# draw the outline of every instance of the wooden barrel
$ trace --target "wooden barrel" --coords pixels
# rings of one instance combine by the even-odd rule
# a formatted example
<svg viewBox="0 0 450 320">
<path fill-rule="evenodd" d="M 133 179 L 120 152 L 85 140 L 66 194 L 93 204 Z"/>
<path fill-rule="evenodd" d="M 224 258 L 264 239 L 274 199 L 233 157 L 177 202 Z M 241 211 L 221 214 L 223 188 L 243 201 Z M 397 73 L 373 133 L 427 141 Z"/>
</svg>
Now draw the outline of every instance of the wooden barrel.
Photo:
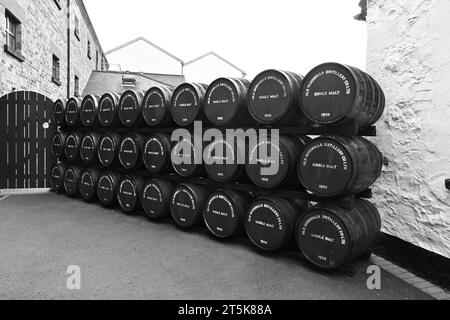
<svg viewBox="0 0 450 320">
<path fill-rule="evenodd" d="M 118 108 L 120 99 L 120 95 L 116 93 L 105 93 L 101 98 L 99 103 L 98 114 L 98 118 L 99 122 L 103 127 L 108 128 L 116 127 L 120 122 L 118 114 Z"/>
<path fill-rule="evenodd" d="M 68 135 L 65 141 L 64 154 L 65 159 L 66 159 L 70 162 L 76 162 L 80 160 L 80 150 L 82 138 L 81 134 L 77 132 L 73 132 L 69 134 Z"/>
<path fill-rule="evenodd" d="M 142 190 L 144 183 L 143 178 L 136 176 L 124 176 L 121 180 L 117 189 L 117 198 L 120 208 L 126 213 L 133 213 L 139 209 Z"/>
<path fill-rule="evenodd" d="M 66 126 L 65 116 L 65 112 L 67 100 L 65 99 L 58 99 L 54 104 L 52 114 L 53 120 L 57 126 L 62 126 L 62 127 Z"/>
<path fill-rule="evenodd" d="M 204 110 L 204 106 L 205 94 L 207 89 L 207 85 L 195 83 L 185 83 L 180 85 L 175 89 L 171 99 L 170 110 L 172 118 L 177 125 L 185 127 L 192 125 L 196 121 L 202 121 L 205 119 Z"/>
<path fill-rule="evenodd" d="M 298 175 L 301 182 L 306 189 L 315 195 L 322 197 L 334 197 L 361 193 L 371 186 L 379 177 L 381 173 L 383 160 L 382 155 L 375 145 L 361 137 L 330 136 L 317 138 L 307 145 L 300 159 L 298 166 Z"/>
<path fill-rule="evenodd" d="M 80 194 L 83 199 L 84 200 L 89 202 L 90 201 L 94 200 L 96 194 L 98 182 L 101 174 L 101 171 L 91 168 L 87 168 L 82 171 L 80 180 L 79 184 L 79 188 Z"/>
<path fill-rule="evenodd" d="M 195 146 L 194 139 L 183 138 L 177 143 L 176 143 L 172 149 L 171 155 L 172 165 L 174 169 L 177 174 L 183 177 L 200 177 L 205 175 L 205 171 L 202 159 L 203 155 L 201 150 L 196 150 Z M 175 162 L 177 159 L 179 163 Z M 203 146 L 200 146 L 201 149 Z M 198 161 L 195 159 L 198 158 Z M 190 150 L 190 152 L 186 151 Z"/>
<path fill-rule="evenodd" d="M 296 223 L 302 212 L 296 208 L 293 202 L 276 196 L 264 196 L 257 199 L 251 203 L 245 221 L 245 229 L 249 238 L 256 247 L 266 251 L 275 251 L 287 247 L 293 239 Z"/>
<path fill-rule="evenodd" d="M 378 238 L 380 234 L 381 224 L 380 216 L 376 208 L 368 201 L 357 198 L 354 204 L 351 208 L 344 208 L 331 204 L 322 204 L 308 210 L 303 217 L 299 220 L 296 230 L 296 235 L 297 243 L 301 251 L 309 261 L 315 265 L 326 269 L 337 268 L 350 261 L 356 258 L 367 250 Z"/>
<path fill-rule="evenodd" d="M 138 169 L 142 167 L 142 155 L 145 141 L 142 135 L 136 133 L 132 133 L 124 136 L 120 143 L 118 154 L 119 161 L 123 168 L 129 170 L 134 169 Z"/>
<path fill-rule="evenodd" d="M 69 166 L 66 171 L 64 176 L 64 180 L 63 183 L 65 191 L 68 196 L 72 197 L 76 196 L 79 192 L 79 184 L 81 176 L 81 172 L 82 170 L 80 167 L 76 166 Z"/>
<path fill-rule="evenodd" d="M 98 148 L 101 138 L 99 134 L 94 132 L 90 132 L 90 133 L 85 134 L 81 142 L 80 151 L 80 156 L 82 161 L 86 164 L 92 164 L 97 161 Z"/>
<path fill-rule="evenodd" d="M 247 173 L 251 181 L 256 185 L 263 188 L 290 187 L 300 187 L 301 185 L 296 174 L 297 162 L 310 138 L 303 136 L 299 137 L 293 136 L 279 136 L 279 141 L 274 141 L 268 136 L 261 135 L 257 142 L 250 145 L 249 150 L 248 162 L 246 166 Z M 268 170 L 270 167 L 272 172 L 263 172 L 263 169 Z"/>
<path fill-rule="evenodd" d="M 250 85 L 249 81 L 245 79 L 235 78 L 221 78 L 214 81 L 208 88 L 206 92 L 204 111 L 207 118 L 214 126 L 241 126 L 255 124 L 249 113 L 247 106 L 247 92 Z"/>
<path fill-rule="evenodd" d="M 142 112 L 143 117 L 146 124 L 151 127 L 167 127 L 173 125 L 174 123 L 170 113 L 170 104 L 172 96 L 173 90 L 172 88 L 165 86 L 159 86 L 157 87 L 153 87 L 149 89 L 143 99 Z"/>
<path fill-rule="evenodd" d="M 74 128 L 79 127 L 81 126 L 80 115 L 81 106 L 82 100 L 79 98 L 70 98 L 67 103 L 66 105 L 65 114 L 65 121 L 68 126 Z"/>
<path fill-rule="evenodd" d="M 119 147 L 121 140 L 121 135 L 114 133 L 106 133 L 101 139 L 98 146 L 98 158 L 100 163 L 105 167 L 109 167 L 113 166 L 118 163 L 118 153 Z"/>
<path fill-rule="evenodd" d="M 305 123 L 305 119 L 298 107 L 300 92 L 300 88 L 303 78 L 299 75 L 289 71 L 271 70 L 267 70 L 257 75 L 249 87 L 247 103 L 250 114 L 258 123 L 274 125 L 296 125 Z"/>
<path fill-rule="evenodd" d="M 113 204 L 116 199 L 116 195 L 117 191 L 120 181 L 121 177 L 116 173 L 112 171 L 103 172 L 99 178 L 97 186 L 97 196 L 102 205 L 109 206 Z"/>
<path fill-rule="evenodd" d="M 55 164 L 50 171 L 50 180 L 51 190 L 56 193 L 61 193 L 64 189 L 64 183 L 63 185 L 65 175 L 67 168 L 68 167 L 64 164 L 60 163 L 59 164 Z"/>
<path fill-rule="evenodd" d="M 386 101 L 385 96 L 385 94 L 378 82 L 372 77 L 369 74 L 365 73 L 363 73 L 369 77 L 371 82 L 375 85 L 376 95 L 377 99 L 375 100 L 378 106 L 370 108 L 371 112 L 369 114 L 370 119 L 370 124 L 372 125 L 378 122 L 382 116 L 385 110 Z"/>
<path fill-rule="evenodd" d="M 151 179 L 145 183 L 143 188 L 141 202 L 144 213 L 151 220 L 164 218 L 170 216 L 170 203 L 172 194 L 174 189 L 172 183 L 168 181 L 159 179 Z"/>
<path fill-rule="evenodd" d="M 56 132 L 52 138 L 51 150 L 52 154 L 56 159 L 60 160 L 64 160 L 64 153 L 65 145 L 68 134 L 64 132 Z"/>
<path fill-rule="evenodd" d="M 302 97 L 300 107 L 307 118 L 316 123 L 326 125 L 336 124 L 349 120 L 354 120 L 361 129 L 374 124 L 381 116 L 384 110 L 385 104 L 384 94 L 379 85 L 374 79 L 364 72 L 354 67 L 336 63 L 326 63 L 318 66 L 311 70 L 305 78 L 301 90 Z"/>
<path fill-rule="evenodd" d="M 183 228 L 190 228 L 201 224 L 202 220 L 202 211 L 209 192 L 203 187 L 198 185 L 183 183 L 176 187 L 171 197 L 170 208 L 171 214 L 176 224 Z"/>
<path fill-rule="evenodd" d="M 84 98 L 81 105 L 80 116 L 80 120 L 82 125 L 86 127 L 91 128 L 97 126 L 98 122 L 98 116 L 99 102 L 101 97 L 96 95 L 88 95 L 84 97 Z"/>
<path fill-rule="evenodd" d="M 171 167 L 171 139 L 169 135 L 165 134 L 152 134 L 148 136 L 145 142 L 143 150 L 143 162 L 148 171 L 153 174 L 164 173 L 168 172 Z"/>
<path fill-rule="evenodd" d="M 234 145 L 225 139 L 217 139 L 208 145 L 205 150 L 205 162 L 204 167 L 210 178 L 219 183 L 225 183 L 246 180 L 245 169 L 245 164 L 247 157 L 245 148 L 237 143 L 236 139 Z"/>
<path fill-rule="evenodd" d="M 126 127 L 136 127 L 141 125 L 143 120 L 142 113 L 142 104 L 144 96 L 144 92 L 137 90 L 126 90 L 122 95 L 119 102 L 118 113 L 119 119 L 121 124 Z"/>
<path fill-rule="evenodd" d="M 204 221 L 208 229 L 215 237 L 223 239 L 232 237 L 235 235 L 243 233 L 244 229 L 244 222 L 249 202 L 249 198 L 244 194 L 236 191 L 228 190 L 219 190 L 212 193 L 206 201 L 203 213 Z"/>
</svg>

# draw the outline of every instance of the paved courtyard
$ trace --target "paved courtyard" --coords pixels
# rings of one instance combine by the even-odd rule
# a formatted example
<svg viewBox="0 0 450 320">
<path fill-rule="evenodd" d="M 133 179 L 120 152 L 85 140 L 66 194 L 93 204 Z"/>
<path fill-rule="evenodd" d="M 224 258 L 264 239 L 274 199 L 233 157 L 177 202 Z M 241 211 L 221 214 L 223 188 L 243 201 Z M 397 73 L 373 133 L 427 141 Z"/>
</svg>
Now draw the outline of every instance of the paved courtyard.
<svg viewBox="0 0 450 320">
<path fill-rule="evenodd" d="M 0 201 L 0 238 L 1 248 L 0 271 L 0 299 L 233 299 L 431 299 L 427 295 L 392 275 L 382 270 L 382 290 L 368 290 L 366 283 L 368 277 L 366 271 L 371 262 L 367 259 L 362 259 L 337 271 L 325 272 L 314 269 L 294 250 L 271 255 L 262 254 L 253 249 L 245 238 L 224 242 L 213 240 L 202 228 L 188 232 L 179 230 L 171 221 L 153 223 L 140 216 L 126 216 L 118 210 L 107 209 L 95 204 L 88 204 L 59 195 L 43 194 L 24 196 L 11 196 Z M 67 269 L 71 264 L 81 268 L 81 289 L 73 291 L 66 289 Z"/>
</svg>

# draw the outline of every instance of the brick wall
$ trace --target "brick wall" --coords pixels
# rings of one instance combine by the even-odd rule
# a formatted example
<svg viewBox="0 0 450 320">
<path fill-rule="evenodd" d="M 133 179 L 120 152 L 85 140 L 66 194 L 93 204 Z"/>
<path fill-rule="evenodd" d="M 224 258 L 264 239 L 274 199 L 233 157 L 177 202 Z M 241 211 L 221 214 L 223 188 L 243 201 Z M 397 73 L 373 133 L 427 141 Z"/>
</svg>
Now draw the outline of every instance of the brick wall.
<svg viewBox="0 0 450 320">
<path fill-rule="evenodd" d="M 61 9 L 56 5 L 54 0 L 0 0 L 0 96 L 15 90 L 29 90 L 41 93 L 53 99 L 67 96 L 67 4 L 67 0 L 60 0 Z M 71 5 L 70 12 L 71 17 L 70 26 L 71 49 L 70 60 L 70 94 L 74 95 L 74 77 L 76 73 L 80 80 L 80 94 L 86 84 L 92 70 L 96 69 L 96 52 L 99 51 L 99 68 L 103 52 L 93 30 L 81 0 L 69 0 Z M 21 53 L 26 60 L 22 62 L 5 51 L 3 47 L 6 42 L 5 21 L 5 13 L 7 9 L 21 21 L 22 48 Z M 52 58 L 55 54 L 60 60 L 60 74 L 61 86 L 52 82 Z M 75 16 L 79 18 L 79 41 L 75 35 Z M 88 58 L 88 39 L 91 45 L 91 59 Z"/>
</svg>

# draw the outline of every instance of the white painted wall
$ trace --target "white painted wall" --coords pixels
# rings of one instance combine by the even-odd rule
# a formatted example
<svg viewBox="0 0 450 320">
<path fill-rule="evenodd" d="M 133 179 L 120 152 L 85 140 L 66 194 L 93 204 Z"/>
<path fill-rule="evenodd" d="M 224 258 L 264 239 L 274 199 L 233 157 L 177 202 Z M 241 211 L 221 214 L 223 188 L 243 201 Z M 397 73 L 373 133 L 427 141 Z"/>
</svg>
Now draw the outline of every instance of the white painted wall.
<svg viewBox="0 0 450 320">
<path fill-rule="evenodd" d="M 368 21 L 368 70 L 380 83 L 387 95 L 387 108 L 384 117 L 379 124 L 379 136 L 377 142 L 389 162 L 375 188 L 376 194 L 375 200 L 383 217 L 384 231 L 431 251 L 450 258 L 450 191 L 445 189 L 444 180 L 450 177 L 450 19 L 450 1 L 414 0 L 369 0 Z"/>
</svg>

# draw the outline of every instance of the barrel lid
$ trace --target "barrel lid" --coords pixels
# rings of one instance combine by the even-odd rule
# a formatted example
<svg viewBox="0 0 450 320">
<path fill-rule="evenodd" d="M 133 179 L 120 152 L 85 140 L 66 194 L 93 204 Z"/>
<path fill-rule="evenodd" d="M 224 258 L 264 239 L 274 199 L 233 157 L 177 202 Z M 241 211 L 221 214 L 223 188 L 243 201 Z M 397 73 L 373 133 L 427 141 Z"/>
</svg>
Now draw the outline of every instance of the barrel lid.
<svg viewBox="0 0 450 320">
<path fill-rule="evenodd" d="M 59 164 L 55 164 L 51 170 L 51 177 L 50 181 L 52 189 L 53 190 L 57 192 L 61 190 L 63 186 L 64 174 L 65 173 L 62 169 L 62 168 Z"/>
<path fill-rule="evenodd" d="M 252 115 L 254 119 L 261 123 L 275 123 L 284 117 L 293 101 L 293 93 L 290 88 L 290 80 L 283 72 L 276 70 L 267 70 L 256 76 L 251 85 L 248 92 L 248 106 L 250 114 Z"/>
<path fill-rule="evenodd" d="M 77 98 L 70 98 L 67 103 L 65 113 L 65 117 L 66 121 L 69 126 L 74 126 L 78 124 L 80 113 L 79 115 L 81 101 Z"/>
<path fill-rule="evenodd" d="M 213 159 L 214 163 L 211 164 L 205 163 L 205 168 L 208 174 L 214 181 L 221 182 L 230 182 L 238 173 L 240 169 L 240 165 L 238 163 L 238 156 L 237 152 L 239 152 L 237 146 L 233 147 L 230 143 L 223 139 L 218 139 L 213 142 L 207 146 L 205 152 L 207 159 Z"/>
<path fill-rule="evenodd" d="M 53 118 L 57 125 L 62 125 L 64 124 L 65 116 L 65 105 L 63 100 L 59 99 L 54 103 L 53 108 Z"/>
<path fill-rule="evenodd" d="M 204 108 L 206 116 L 211 123 L 218 126 L 225 125 L 234 119 L 239 110 L 240 104 L 238 92 L 236 88 L 236 84 L 230 79 L 226 78 L 219 78 L 210 85 L 206 93 L 205 100 L 205 106 Z"/>
<path fill-rule="evenodd" d="M 188 83 L 184 83 L 177 87 L 174 92 L 172 96 L 170 107 L 171 114 L 173 119 L 178 125 L 183 126 L 188 126 L 192 124 L 197 118 L 202 108 L 203 108 L 197 88 L 193 85 Z"/>
<path fill-rule="evenodd" d="M 101 140 L 99 144 L 98 151 L 98 156 L 101 163 L 103 165 L 107 167 L 112 165 L 115 161 L 117 156 L 117 147 L 113 139 L 113 138 L 108 135 L 105 135 Z"/>
<path fill-rule="evenodd" d="M 147 92 L 144 98 L 143 106 L 142 110 L 142 114 L 145 121 L 149 126 L 157 126 L 161 124 L 164 120 L 169 112 L 170 102 L 170 96 L 164 92 L 161 88 L 157 87 L 151 87 Z"/>
<path fill-rule="evenodd" d="M 250 147 L 249 152 L 248 163 L 246 167 L 247 173 L 252 182 L 261 187 L 266 188 L 273 188 L 278 186 L 286 180 L 289 170 L 289 156 L 288 151 L 281 141 L 274 141 L 266 136 L 262 136 L 258 139 L 258 143 Z M 263 170 L 267 170 L 267 172 L 263 172 Z"/>
<path fill-rule="evenodd" d="M 131 90 L 128 90 L 123 93 L 120 99 L 118 110 L 119 118 L 122 124 L 123 125 L 128 127 L 133 126 L 136 122 L 138 118 L 141 111 L 141 108 L 136 92 Z"/>
<path fill-rule="evenodd" d="M 161 217 L 164 213 L 166 208 L 166 200 L 164 196 L 163 192 L 159 184 L 154 181 L 150 181 L 146 183 L 143 189 L 142 196 L 141 200 L 142 206 L 146 215 L 152 218 L 157 218 Z"/>
<path fill-rule="evenodd" d="M 282 210 L 274 201 L 267 197 L 256 199 L 251 205 L 245 222 L 245 228 L 248 235 L 254 245 L 261 249 L 269 251 L 277 250 L 283 246 L 285 242 L 287 234 L 286 233 L 286 222 Z"/>
<path fill-rule="evenodd" d="M 114 185 L 112 180 L 108 173 L 103 173 L 99 179 L 97 187 L 97 194 L 100 201 L 103 205 L 109 205 L 113 202 L 115 194 Z"/>
<path fill-rule="evenodd" d="M 63 138 L 60 133 L 56 133 L 53 137 L 52 139 L 51 150 L 54 157 L 58 158 L 63 154 L 64 150 L 64 143 Z"/>
<path fill-rule="evenodd" d="M 359 92 L 359 88 L 354 71 L 346 65 L 335 63 L 326 63 L 318 66 L 313 69 L 306 75 L 302 85 L 301 93 L 302 95 L 302 101 L 301 105 L 304 115 L 314 122 L 323 123 L 333 123 L 342 119 L 352 110 Z"/>
<path fill-rule="evenodd" d="M 228 195 L 228 194 L 222 191 L 216 191 L 207 199 L 204 210 L 204 216 L 205 224 L 212 234 L 220 238 L 226 238 L 231 236 L 235 233 L 239 226 L 240 218 L 233 200 Z"/>
<path fill-rule="evenodd" d="M 78 157 L 79 151 L 79 146 L 80 148 L 79 142 L 77 138 L 74 134 L 70 134 L 67 138 L 66 140 L 65 147 L 65 154 L 66 158 L 72 161 L 76 159 Z"/>
<path fill-rule="evenodd" d="M 83 138 L 81 143 L 80 152 L 81 159 L 87 164 L 92 163 L 95 158 L 96 152 L 96 148 L 95 143 L 93 138 L 90 134 L 86 134 Z"/>
<path fill-rule="evenodd" d="M 335 268 L 340 266 L 348 260 L 352 247 L 348 230 L 344 222 L 330 210 L 323 208 L 316 207 L 307 211 L 300 220 L 297 227 L 296 236 L 298 245 L 301 251 L 309 261 L 318 266 L 324 268 Z"/>
<path fill-rule="evenodd" d="M 95 125 L 95 123 L 98 113 L 98 98 L 92 95 L 88 95 L 84 97 L 81 106 L 80 119 L 82 124 L 87 127 L 89 127 Z"/>
<path fill-rule="evenodd" d="M 70 196 L 74 195 L 77 192 L 78 188 L 78 183 L 77 179 L 76 174 L 73 168 L 68 168 L 66 171 L 63 184 L 67 194 Z"/>
<path fill-rule="evenodd" d="M 95 193 L 96 189 L 94 178 L 89 169 L 87 169 L 82 172 L 79 184 L 79 188 L 81 196 L 84 200 L 91 200 L 93 197 Z"/>
<path fill-rule="evenodd" d="M 117 193 L 117 197 L 119 204 L 123 211 L 128 212 L 132 212 L 136 210 L 138 202 L 138 195 L 136 187 L 134 183 L 131 178 L 125 177 L 120 183 L 118 187 Z"/>
<path fill-rule="evenodd" d="M 199 204 L 197 199 L 194 194 L 193 190 L 186 184 L 180 184 L 175 190 L 173 194 L 171 199 L 170 210 L 173 218 L 180 227 L 188 228 L 194 226 L 197 221 L 202 209 Z"/>
<path fill-rule="evenodd" d="M 152 173 L 158 173 L 162 171 L 170 160 L 170 142 L 164 141 L 162 140 L 166 140 L 159 135 L 152 135 L 148 137 L 148 138 L 144 146 L 143 155 L 143 161 L 147 169 Z"/>
<path fill-rule="evenodd" d="M 112 94 L 108 93 L 107 93 L 102 96 L 102 97 L 99 103 L 98 113 L 98 117 L 101 124 L 106 127 L 113 125 L 116 119 L 117 113 L 117 103 L 118 105 L 117 99 Z"/>
<path fill-rule="evenodd" d="M 139 158 L 139 152 L 138 147 L 133 135 L 128 135 L 123 138 L 120 144 L 119 149 L 118 156 L 119 154 L 119 160 L 122 166 L 126 169 L 131 169 L 135 167 L 138 162 Z"/>
<path fill-rule="evenodd" d="M 173 148 L 171 152 L 171 156 L 173 167 L 177 174 L 184 177 L 189 177 L 193 175 L 197 171 L 200 164 L 196 164 L 195 160 L 197 156 L 201 157 L 203 155 L 197 153 L 196 149 L 193 142 L 189 139 L 185 138 L 178 142 Z M 177 159 L 181 161 L 178 165 L 174 160 Z M 188 150 L 191 152 L 184 152 Z"/>
<path fill-rule="evenodd" d="M 300 162 L 298 167 L 300 180 L 305 188 L 318 196 L 330 197 L 337 196 L 344 192 L 352 177 L 353 171 L 353 162 L 349 153 L 343 145 L 339 141 L 332 137 L 323 137 L 314 140 L 307 145 L 304 152 L 301 157 Z"/>
</svg>

